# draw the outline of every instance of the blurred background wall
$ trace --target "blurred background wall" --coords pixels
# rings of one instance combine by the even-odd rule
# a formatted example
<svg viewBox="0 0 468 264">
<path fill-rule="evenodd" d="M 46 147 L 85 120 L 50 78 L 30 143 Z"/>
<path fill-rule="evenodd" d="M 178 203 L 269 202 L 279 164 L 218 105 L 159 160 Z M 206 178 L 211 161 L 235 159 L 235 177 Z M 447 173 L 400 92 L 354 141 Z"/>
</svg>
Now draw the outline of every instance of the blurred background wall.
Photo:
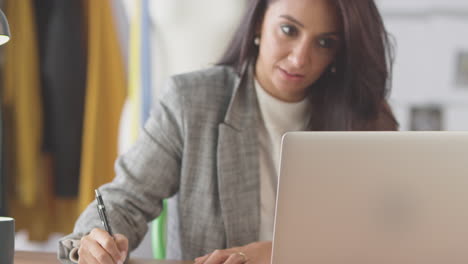
<svg viewBox="0 0 468 264">
<path fill-rule="evenodd" d="M 11 22 L 12 41 L 2 48 L 2 117 L 9 119 L 4 125 L 16 126 L 16 120 L 11 109 L 18 106 L 12 98 L 23 100 L 18 91 L 27 95 L 36 94 L 35 98 L 25 97 L 38 108 L 26 108 L 33 120 L 53 120 L 54 115 L 46 114 L 54 107 L 58 107 L 55 118 L 61 118 L 60 102 L 66 97 L 59 95 L 55 104 L 42 98 L 47 91 L 72 89 L 82 94 L 71 98 L 81 98 L 82 128 L 71 130 L 81 132 L 79 153 L 76 189 L 61 194 L 55 191 L 58 159 L 50 149 L 45 148 L 42 133 L 52 142 L 56 142 L 42 122 L 34 127 L 28 126 L 23 137 L 36 139 L 33 151 L 34 173 L 28 173 L 24 179 L 17 175 L 16 162 L 9 159 L 3 161 L 8 169 L 1 174 L 10 179 L 8 187 L 9 207 L 1 209 L 19 220 L 17 242 L 17 250 L 55 251 L 58 237 L 70 232 L 77 215 L 93 198 L 92 189 L 113 178 L 113 161 L 119 153 L 123 152 L 131 145 L 150 108 L 169 75 L 208 67 L 215 63 L 225 48 L 245 6 L 245 0 L 85 0 L 79 1 L 47 0 L 3 0 L 2 6 Z M 377 0 L 389 32 L 393 35 L 395 46 L 395 62 L 390 101 L 403 130 L 468 130 L 468 2 L 464 0 Z M 87 153 L 94 150 L 88 144 L 102 141 L 109 133 L 113 135 L 102 149 L 107 150 L 97 164 L 88 160 L 96 157 Z M 133 255 L 148 258 L 152 257 L 149 234 Z M 19 136 L 11 131 L 7 140 L 10 153 L 19 152 L 13 146 Z M 47 81 L 50 77 L 59 76 L 55 70 L 60 70 L 69 76 L 63 80 Z M 6 82 L 8 71 L 17 73 L 15 81 Z M 29 189 L 19 188 L 18 179 L 28 183 Z M 29 194 L 21 199 L 21 192 Z M 57 82 L 56 86 L 50 86 L 50 82 Z M 70 146 L 65 144 L 65 153 Z M 51 56 L 60 53 L 59 57 Z"/>
<path fill-rule="evenodd" d="M 395 40 L 395 60 L 393 80 L 393 88 L 391 96 L 391 103 L 403 130 L 468 130 L 468 1 L 450 0 L 445 1 L 435 0 L 414 0 L 410 1 L 398 0 L 380 0 L 379 4 L 388 30 L 393 36 Z"/>
</svg>

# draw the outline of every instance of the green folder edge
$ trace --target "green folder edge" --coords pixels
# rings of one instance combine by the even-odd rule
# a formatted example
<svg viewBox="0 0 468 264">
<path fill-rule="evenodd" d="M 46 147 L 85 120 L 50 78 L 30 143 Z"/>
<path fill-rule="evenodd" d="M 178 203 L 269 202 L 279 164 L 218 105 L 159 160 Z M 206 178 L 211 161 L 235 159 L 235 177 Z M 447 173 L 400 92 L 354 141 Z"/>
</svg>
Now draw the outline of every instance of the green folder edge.
<svg viewBox="0 0 468 264">
<path fill-rule="evenodd" d="M 163 200 L 163 207 L 161 213 L 152 223 L 151 236 L 152 240 L 153 258 L 160 260 L 164 260 L 166 257 L 166 233 L 167 211 L 167 200 Z"/>
</svg>

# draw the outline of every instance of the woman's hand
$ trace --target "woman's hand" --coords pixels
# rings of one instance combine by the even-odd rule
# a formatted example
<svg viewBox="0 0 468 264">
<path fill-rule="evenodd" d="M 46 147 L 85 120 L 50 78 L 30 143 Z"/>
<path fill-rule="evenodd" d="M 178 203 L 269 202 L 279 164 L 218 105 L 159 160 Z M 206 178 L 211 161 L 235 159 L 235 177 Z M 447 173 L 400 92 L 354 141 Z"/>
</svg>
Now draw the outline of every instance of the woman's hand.
<svg viewBox="0 0 468 264">
<path fill-rule="evenodd" d="M 257 242 L 246 245 L 247 246 L 233 248 L 222 250 L 217 250 L 211 253 L 201 257 L 195 259 L 195 264 L 241 264 L 245 263 L 254 264 L 270 264 L 271 260 L 272 241 L 265 241 L 263 242 Z"/>
<path fill-rule="evenodd" d="M 119 234 L 115 234 L 114 237 L 110 236 L 106 231 L 96 228 L 91 231 L 89 235 L 84 236 L 81 240 L 80 247 L 78 251 L 79 259 L 79 264 L 121 264 L 125 261 L 128 251 L 128 239 L 123 235 Z"/>
</svg>

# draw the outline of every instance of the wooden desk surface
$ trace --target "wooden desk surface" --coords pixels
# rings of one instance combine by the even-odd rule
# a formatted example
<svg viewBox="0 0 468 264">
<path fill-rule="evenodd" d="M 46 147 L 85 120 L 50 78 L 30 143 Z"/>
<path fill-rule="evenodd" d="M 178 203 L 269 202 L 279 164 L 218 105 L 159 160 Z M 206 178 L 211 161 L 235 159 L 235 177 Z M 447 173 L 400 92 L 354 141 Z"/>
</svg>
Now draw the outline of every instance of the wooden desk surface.
<svg viewBox="0 0 468 264">
<path fill-rule="evenodd" d="M 57 260 L 57 255 L 54 253 L 27 252 L 24 251 L 16 251 L 15 254 L 14 263 L 17 264 L 57 264 L 61 263 Z M 147 260 L 140 260 L 136 259 L 130 261 L 130 264 L 189 264 L 193 262 L 187 261 L 169 261 Z"/>
</svg>

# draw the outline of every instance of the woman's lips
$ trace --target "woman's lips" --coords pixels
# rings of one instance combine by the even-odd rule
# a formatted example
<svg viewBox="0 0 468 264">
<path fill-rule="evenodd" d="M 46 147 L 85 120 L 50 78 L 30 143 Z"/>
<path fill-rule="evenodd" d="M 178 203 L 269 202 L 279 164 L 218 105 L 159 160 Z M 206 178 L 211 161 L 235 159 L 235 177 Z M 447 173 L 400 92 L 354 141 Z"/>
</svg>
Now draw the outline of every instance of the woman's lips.
<svg viewBox="0 0 468 264">
<path fill-rule="evenodd" d="M 278 67 L 279 70 L 284 79 L 294 81 L 299 81 L 303 79 L 304 77 L 304 75 L 293 73 L 291 73 L 285 70 L 280 67 Z"/>
</svg>

